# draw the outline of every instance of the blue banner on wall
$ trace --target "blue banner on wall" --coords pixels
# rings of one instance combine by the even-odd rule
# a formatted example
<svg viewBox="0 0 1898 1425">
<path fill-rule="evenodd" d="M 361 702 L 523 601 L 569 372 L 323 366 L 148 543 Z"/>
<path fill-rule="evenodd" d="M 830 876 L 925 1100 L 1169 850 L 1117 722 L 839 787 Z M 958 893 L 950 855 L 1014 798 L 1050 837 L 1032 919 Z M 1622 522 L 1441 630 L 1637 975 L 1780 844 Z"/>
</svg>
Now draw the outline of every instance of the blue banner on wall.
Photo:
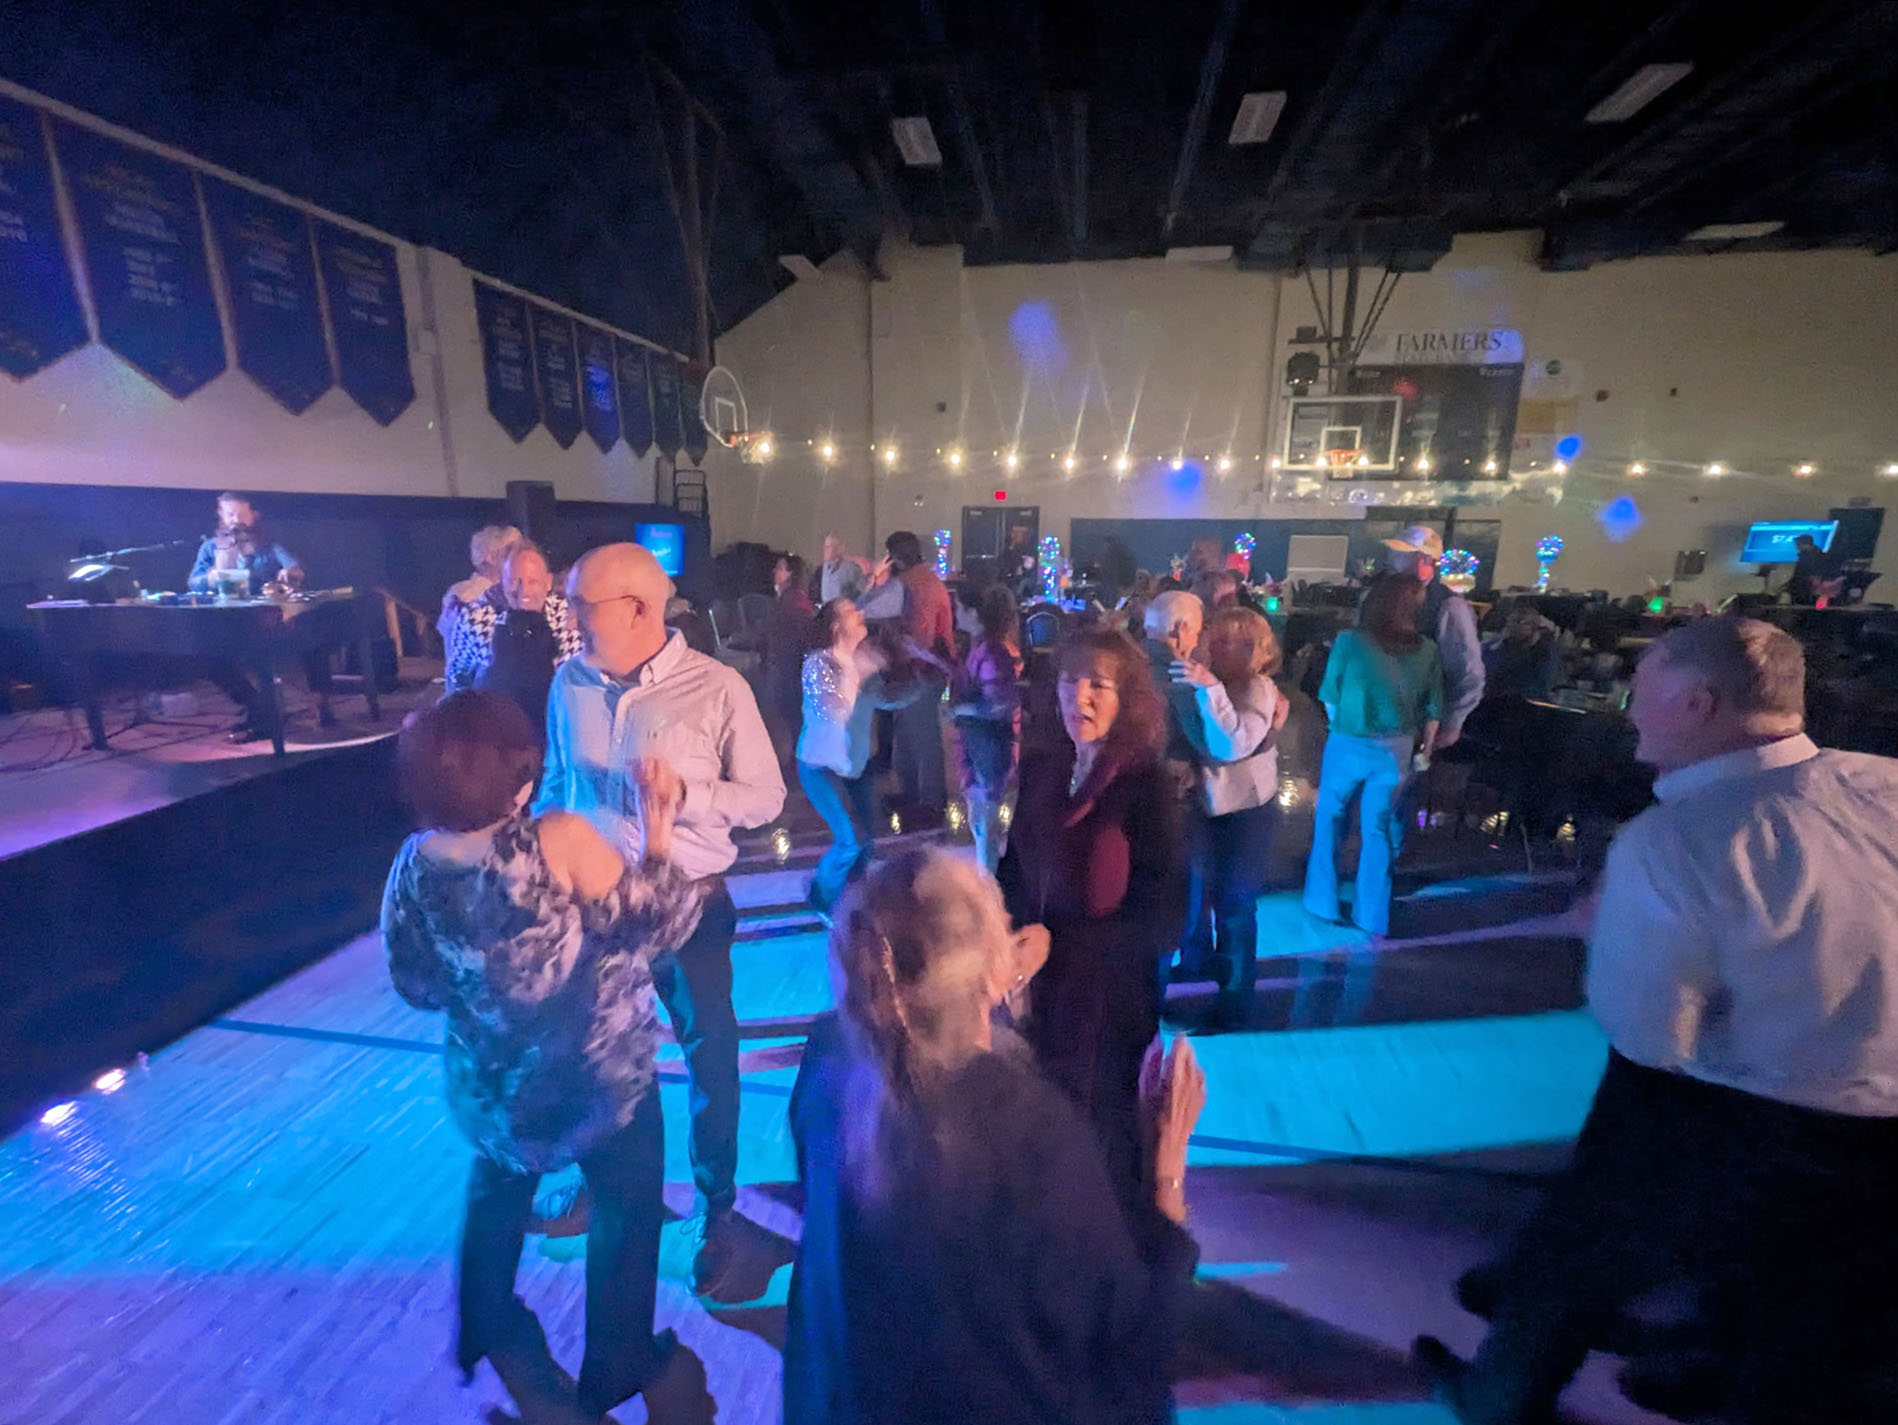
<svg viewBox="0 0 1898 1425">
<path fill-rule="evenodd" d="M 222 262 L 239 368 L 291 412 L 299 415 L 335 383 L 323 326 L 308 217 L 291 207 L 208 177 L 202 181 L 206 208 Z"/>
<path fill-rule="evenodd" d="M 611 451 L 621 434 L 621 421 L 614 362 L 613 341 L 611 334 L 583 323 L 578 325 L 578 345 L 586 429 L 603 454 Z"/>
<path fill-rule="evenodd" d="M 482 342 L 490 412 L 515 442 L 523 441 L 540 421 L 533 374 L 533 353 L 525 301 L 477 280 L 473 285 L 477 320 Z"/>
<path fill-rule="evenodd" d="M 655 438 L 647 348 L 617 337 L 615 341 L 619 379 L 619 393 L 624 436 L 634 456 L 642 458 L 651 450 Z"/>
<path fill-rule="evenodd" d="M 318 258 L 336 350 L 341 386 L 380 425 L 388 425 L 413 403 L 415 396 L 404 305 L 395 250 L 392 245 L 319 220 L 315 224 Z"/>
<path fill-rule="evenodd" d="M 541 420 L 562 449 L 570 448 L 581 432 L 583 420 L 577 376 L 573 324 L 569 318 L 534 304 L 528 308 L 539 388 Z"/>
<path fill-rule="evenodd" d="M 22 379 L 87 343 L 88 335 L 72 276 L 61 242 L 51 167 L 37 111 L 0 98 L 0 370 Z"/>
<path fill-rule="evenodd" d="M 648 363 L 651 375 L 654 441 L 658 448 L 670 458 L 676 460 L 683 439 L 679 403 L 681 370 L 678 362 L 672 357 L 656 352 L 651 354 Z"/>
<path fill-rule="evenodd" d="M 61 124 L 56 128 L 56 142 L 77 220 L 102 342 L 173 397 L 186 398 L 226 368 L 223 331 L 210 280 L 196 189 L 190 172 L 176 164 L 83 129 Z"/>
<path fill-rule="evenodd" d="M 709 448 L 709 435 L 703 422 L 701 410 L 705 373 L 689 365 L 682 369 L 679 402 L 685 451 L 695 466 L 702 462 Z"/>
</svg>

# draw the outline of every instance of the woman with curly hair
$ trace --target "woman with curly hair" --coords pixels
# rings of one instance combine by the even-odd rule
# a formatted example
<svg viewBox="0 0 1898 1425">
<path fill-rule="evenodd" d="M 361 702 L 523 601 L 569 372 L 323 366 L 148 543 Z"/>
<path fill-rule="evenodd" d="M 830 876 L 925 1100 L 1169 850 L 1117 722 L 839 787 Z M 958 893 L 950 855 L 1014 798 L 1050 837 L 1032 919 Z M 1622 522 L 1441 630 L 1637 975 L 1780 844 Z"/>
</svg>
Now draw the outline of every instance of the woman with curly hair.
<svg viewBox="0 0 1898 1425">
<path fill-rule="evenodd" d="M 1033 988 L 1023 1030 L 1046 1074 L 1072 1098 L 1096 1129 L 1112 1179 L 1129 1207 L 1153 1194 L 1153 1165 L 1141 1136 L 1137 1106 L 1141 1059 L 1158 1030 L 1161 961 L 1179 941 L 1184 891 L 1174 788 L 1161 758 L 1167 716 L 1142 649 L 1122 633 L 1091 629 L 1074 635 L 1060 648 L 1058 693 L 1063 736 L 1023 760 L 1017 812 L 998 875 L 1010 913 L 1018 924 L 1043 924 L 1052 936 L 1048 963 Z"/>
</svg>

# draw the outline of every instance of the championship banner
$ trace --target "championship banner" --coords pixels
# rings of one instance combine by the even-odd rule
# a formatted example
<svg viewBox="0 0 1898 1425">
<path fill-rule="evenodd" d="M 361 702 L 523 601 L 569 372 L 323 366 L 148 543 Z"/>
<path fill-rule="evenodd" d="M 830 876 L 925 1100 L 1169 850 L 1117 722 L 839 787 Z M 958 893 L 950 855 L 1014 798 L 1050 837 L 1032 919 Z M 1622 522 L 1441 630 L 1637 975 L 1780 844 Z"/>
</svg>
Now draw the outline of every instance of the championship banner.
<svg viewBox="0 0 1898 1425">
<path fill-rule="evenodd" d="M 540 419 L 562 449 L 570 448 L 582 430 L 582 413 L 577 379 L 573 322 L 568 318 L 536 305 L 529 305 L 529 316 L 540 397 Z"/>
<path fill-rule="evenodd" d="M 387 426 L 415 401 L 406 319 L 394 246 L 320 220 L 315 223 L 318 261 L 335 342 L 341 386 L 379 424 Z"/>
<path fill-rule="evenodd" d="M 239 368 L 294 415 L 302 413 L 335 383 L 323 327 L 309 222 L 303 212 L 209 177 L 203 180 L 205 204 L 222 263 Z"/>
<path fill-rule="evenodd" d="M 613 340 L 609 333 L 583 323 L 578 325 L 578 344 L 586 430 L 603 454 L 610 452 L 621 435 L 621 417 L 616 385 Z"/>
<path fill-rule="evenodd" d="M 522 442 L 540 421 L 532 367 L 532 344 L 528 328 L 527 303 L 523 300 L 477 280 L 473 284 L 477 322 L 481 334 L 488 393 L 488 409 L 515 442 Z"/>
<path fill-rule="evenodd" d="M 647 348 L 615 337 L 620 405 L 624 436 L 634 456 L 642 458 L 652 449 L 654 441 L 654 424 Z"/>
<path fill-rule="evenodd" d="M 679 363 L 669 355 L 656 352 L 650 354 L 648 365 L 651 375 L 654 442 L 669 459 L 677 460 L 683 437 L 679 404 L 681 373 Z"/>
<path fill-rule="evenodd" d="M 679 405 L 685 451 L 694 465 L 701 464 L 709 448 L 710 438 L 702 419 L 701 411 L 705 372 L 688 364 L 682 371 Z"/>
<path fill-rule="evenodd" d="M 83 129 L 61 123 L 54 136 L 77 220 L 102 342 L 174 398 L 185 398 L 226 369 L 223 331 L 210 279 L 196 189 L 191 173 L 179 165 Z"/>
<path fill-rule="evenodd" d="M 50 163 L 37 111 L 9 100 L 0 98 L 0 369 L 17 379 L 31 375 L 88 342 L 88 333 L 61 239 Z"/>
</svg>

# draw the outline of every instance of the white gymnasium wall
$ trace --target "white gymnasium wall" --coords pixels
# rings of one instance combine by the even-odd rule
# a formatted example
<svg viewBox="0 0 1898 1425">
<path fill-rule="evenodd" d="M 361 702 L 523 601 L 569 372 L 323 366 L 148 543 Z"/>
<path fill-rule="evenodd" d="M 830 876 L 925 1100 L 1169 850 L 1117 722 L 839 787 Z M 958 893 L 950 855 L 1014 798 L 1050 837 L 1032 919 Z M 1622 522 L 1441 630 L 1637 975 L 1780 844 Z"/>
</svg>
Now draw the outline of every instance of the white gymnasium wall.
<svg viewBox="0 0 1898 1425">
<path fill-rule="evenodd" d="M 517 445 L 489 414 L 470 270 L 448 255 L 397 241 L 396 248 L 417 399 L 390 426 L 379 426 L 337 385 L 299 416 L 290 414 L 238 369 L 227 326 L 227 370 L 182 401 L 165 394 L 96 340 L 22 382 L 0 377 L 0 481 L 414 495 L 500 497 L 510 480 L 546 480 L 569 498 L 644 501 L 654 497 L 654 455 L 636 459 L 623 441 L 604 455 L 585 433 L 564 452 L 542 426 Z M 184 155 L 2 82 L 0 92 L 181 162 L 208 167 Z M 269 193 L 239 176 L 210 168 L 231 181 Z M 374 231 L 325 213 L 365 233 Z M 270 194 L 300 207 L 292 195 Z"/>
<path fill-rule="evenodd" d="M 750 392 L 771 391 L 772 424 L 787 440 L 778 460 L 748 480 L 719 532 L 812 551 L 823 529 L 959 528 L 959 511 L 1005 485 L 1013 503 L 1040 505 L 1043 531 L 1064 535 L 1076 515 L 1337 517 L 1352 510 L 1305 501 L 1266 502 L 1263 454 L 1283 403 L 1279 381 L 1293 329 L 1314 319 L 1304 279 L 1150 261 L 963 269 L 957 250 L 891 247 L 883 255 L 866 335 L 859 282 L 800 283 L 740 325 L 719 346 Z M 1670 573 L 1676 548 L 1708 548 L 1709 576 L 1682 592 L 1700 598 L 1758 584 L 1735 560 L 1746 523 L 1818 513 L 1860 495 L 1898 507 L 1898 483 L 1876 473 L 1898 457 L 1898 265 L 1857 251 L 1634 260 L 1564 274 L 1535 267 L 1533 234 L 1467 235 L 1433 272 L 1404 277 L 1384 318 L 1383 330 L 1509 326 L 1521 330 L 1530 363 L 1560 359 L 1560 379 L 1533 378 L 1524 389 L 1585 441 L 1556 504 L 1523 493 L 1466 514 L 1502 520 L 1501 581 L 1533 579 L 1535 540 L 1553 532 L 1568 543 L 1556 582 L 1625 592 Z M 899 447 L 895 469 L 876 468 L 874 514 L 862 481 L 867 439 L 849 437 L 863 409 L 838 397 L 867 387 L 874 440 Z M 1231 439 L 1236 469 L 1171 472 L 1161 458 L 1183 441 L 1206 452 Z M 829 424 L 844 446 L 844 464 L 826 475 L 800 442 Z M 1612 538 L 1595 516 L 1623 494 L 1634 499 L 1641 525 Z M 1121 479 L 1104 462 L 1130 431 L 1140 467 Z M 1073 441 L 1088 459 L 1072 479 L 1049 457 Z M 1024 465 L 1010 475 L 992 454 L 1019 439 Z M 958 475 L 936 453 L 957 443 L 969 454 Z M 1898 572 L 1898 521 L 1879 566 Z M 1735 473 L 1715 482 L 1697 472 L 1716 459 Z M 1812 482 L 1790 474 L 1802 459 L 1821 468 Z M 1639 482 L 1625 476 L 1635 458 L 1652 472 Z"/>
</svg>

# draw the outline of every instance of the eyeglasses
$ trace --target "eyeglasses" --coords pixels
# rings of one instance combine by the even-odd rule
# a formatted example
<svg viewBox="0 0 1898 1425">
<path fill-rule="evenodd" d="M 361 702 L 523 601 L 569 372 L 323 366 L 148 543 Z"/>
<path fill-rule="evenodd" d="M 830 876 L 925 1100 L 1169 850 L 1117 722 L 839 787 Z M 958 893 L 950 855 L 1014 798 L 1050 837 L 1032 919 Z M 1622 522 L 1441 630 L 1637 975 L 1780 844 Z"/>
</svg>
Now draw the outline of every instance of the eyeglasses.
<svg viewBox="0 0 1898 1425">
<path fill-rule="evenodd" d="M 590 600 L 577 596 L 570 596 L 568 600 L 569 606 L 578 612 L 597 608 L 616 601 L 641 599 L 640 595 L 628 593 L 608 597 L 598 600 Z"/>
</svg>

